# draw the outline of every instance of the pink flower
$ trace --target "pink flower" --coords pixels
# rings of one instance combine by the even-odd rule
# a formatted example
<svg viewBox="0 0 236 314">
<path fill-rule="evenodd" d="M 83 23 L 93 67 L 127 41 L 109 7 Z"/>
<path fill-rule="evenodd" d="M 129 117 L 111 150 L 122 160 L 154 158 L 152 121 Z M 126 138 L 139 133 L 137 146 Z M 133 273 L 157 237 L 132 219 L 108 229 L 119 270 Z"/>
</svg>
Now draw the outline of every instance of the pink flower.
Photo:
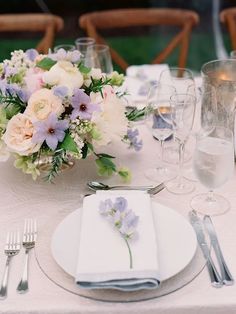
<svg viewBox="0 0 236 314">
<path fill-rule="evenodd" d="M 28 70 L 25 77 L 25 82 L 27 90 L 31 93 L 29 94 L 31 94 L 38 90 L 42 88 L 43 83 L 42 76 L 44 72 L 39 68 L 32 68 Z"/>
</svg>

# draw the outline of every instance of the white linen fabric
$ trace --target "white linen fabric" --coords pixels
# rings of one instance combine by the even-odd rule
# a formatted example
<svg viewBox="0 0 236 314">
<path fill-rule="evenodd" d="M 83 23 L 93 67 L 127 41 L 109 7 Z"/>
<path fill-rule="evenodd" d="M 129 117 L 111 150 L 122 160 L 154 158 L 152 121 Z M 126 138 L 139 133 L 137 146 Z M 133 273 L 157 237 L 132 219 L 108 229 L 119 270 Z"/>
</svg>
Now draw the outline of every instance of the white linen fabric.
<svg viewBox="0 0 236 314">
<path fill-rule="evenodd" d="M 211 286 L 207 269 L 203 270 L 199 276 L 186 286 L 175 292 L 160 298 L 143 302 L 125 303 L 108 303 L 91 300 L 66 291 L 51 281 L 43 274 L 32 253 L 30 257 L 30 263 L 29 292 L 23 295 L 16 292 L 16 288 L 19 282 L 24 262 L 24 252 L 22 249 L 19 255 L 13 258 L 10 271 L 8 291 L 8 299 L 1 301 L 0 314 L 119 314 L 236 314 L 236 285 L 216 289 Z M 40 249 L 39 256 L 47 257 L 51 240 L 45 232 L 46 228 L 53 223 L 62 221 L 67 214 L 81 206 L 80 196 L 88 193 L 86 182 L 93 180 L 101 181 L 101 177 L 97 176 L 93 162 L 89 158 L 78 162 L 72 169 L 63 173 L 55 180 L 55 184 L 49 185 L 42 181 L 35 182 L 28 176 L 13 167 L 13 160 L 0 164 L 0 249 L 0 276 L 2 276 L 6 258 L 3 251 L 7 232 L 18 229 L 22 231 L 25 218 L 37 218 L 38 228 L 38 238 L 46 244 Z M 143 175 L 144 169 L 157 165 L 157 156 L 158 144 L 150 135 L 144 125 L 138 125 L 144 144 L 144 149 L 138 154 L 125 148 L 120 142 L 109 146 L 110 153 L 117 156 L 120 164 L 128 166 L 132 171 L 133 176 L 132 185 L 143 185 L 151 183 Z M 213 217 L 213 222 L 217 232 L 226 261 L 232 273 L 236 279 L 236 230 L 235 226 L 236 216 L 236 172 L 232 178 L 216 192 L 224 195 L 231 202 L 231 210 L 223 216 Z M 174 208 L 186 218 L 190 209 L 190 201 L 193 196 L 206 190 L 196 181 L 196 188 L 194 192 L 183 196 L 171 194 L 165 189 L 153 197 L 153 199 L 167 206 Z M 69 276 L 56 264 L 48 263 L 47 273 L 54 279 L 59 271 L 62 277 Z M 119 183 L 116 176 L 105 182 L 112 185 Z M 187 149 L 191 150 L 187 143 Z"/>
<path fill-rule="evenodd" d="M 143 107 L 143 104 L 146 100 L 150 87 L 158 82 L 160 75 L 162 71 L 168 69 L 168 64 L 162 64 L 152 65 L 146 64 L 148 65 L 137 65 L 129 66 L 126 71 L 126 75 L 124 84 L 122 86 L 119 90 L 126 93 L 126 97 L 127 101 L 130 106 Z"/>
<path fill-rule="evenodd" d="M 76 281 L 79 286 L 88 289 L 105 288 L 109 288 L 128 291 L 157 288 L 159 284 L 158 277 L 158 253 L 156 236 L 149 195 L 142 191 L 99 191 L 94 195 L 84 199 L 81 221 L 81 228 L 79 245 L 76 277 Z M 130 269 L 128 248 L 123 238 L 119 232 L 110 221 L 100 214 L 99 209 L 100 202 L 110 198 L 114 202 L 117 197 L 124 197 L 128 202 L 128 208 L 132 210 L 139 218 L 137 229 L 137 236 L 129 240 L 129 244 L 131 249 L 133 260 L 133 268 Z"/>
</svg>

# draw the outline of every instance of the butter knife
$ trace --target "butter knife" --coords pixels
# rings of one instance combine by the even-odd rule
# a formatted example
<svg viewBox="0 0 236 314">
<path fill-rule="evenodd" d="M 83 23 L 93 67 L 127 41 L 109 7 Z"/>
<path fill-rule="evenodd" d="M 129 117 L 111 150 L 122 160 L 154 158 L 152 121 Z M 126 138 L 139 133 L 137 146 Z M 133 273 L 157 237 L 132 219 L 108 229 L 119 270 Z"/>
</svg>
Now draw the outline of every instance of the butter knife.
<svg viewBox="0 0 236 314">
<path fill-rule="evenodd" d="M 233 277 L 230 272 L 223 256 L 219 243 L 216 232 L 211 219 L 210 216 L 206 215 L 205 215 L 203 219 L 205 227 L 208 233 L 210 238 L 211 244 L 215 252 L 219 265 L 222 278 L 223 282 L 223 284 L 228 285 L 232 285 L 234 284 L 234 280 Z"/>
<path fill-rule="evenodd" d="M 191 224 L 193 227 L 196 234 L 198 243 L 202 251 L 204 257 L 206 261 L 206 264 L 210 278 L 212 286 L 217 288 L 222 287 L 223 283 L 221 278 L 217 270 L 211 257 L 209 248 L 206 241 L 201 220 L 200 219 L 197 215 L 196 210 L 195 212 L 194 210 L 189 213 L 189 217 Z"/>
</svg>

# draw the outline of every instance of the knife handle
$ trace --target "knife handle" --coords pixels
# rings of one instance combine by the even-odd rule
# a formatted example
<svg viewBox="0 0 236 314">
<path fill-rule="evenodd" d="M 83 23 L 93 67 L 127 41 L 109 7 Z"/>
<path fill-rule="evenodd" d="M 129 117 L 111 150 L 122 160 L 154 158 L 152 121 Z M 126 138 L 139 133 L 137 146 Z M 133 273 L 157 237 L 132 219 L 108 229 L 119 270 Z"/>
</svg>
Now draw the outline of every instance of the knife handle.
<svg viewBox="0 0 236 314">
<path fill-rule="evenodd" d="M 209 256 L 207 261 L 207 265 L 206 263 L 208 270 L 212 286 L 217 287 L 215 288 L 219 288 L 223 286 L 223 283 L 221 278 L 217 270 L 216 269 L 214 264 L 210 256 Z"/>
<path fill-rule="evenodd" d="M 214 247 L 217 259 L 218 259 L 219 264 L 222 277 L 224 285 L 232 285 L 234 284 L 234 280 L 232 275 L 231 274 L 225 261 L 221 250 L 218 244 L 216 243 L 215 243 Z"/>
</svg>

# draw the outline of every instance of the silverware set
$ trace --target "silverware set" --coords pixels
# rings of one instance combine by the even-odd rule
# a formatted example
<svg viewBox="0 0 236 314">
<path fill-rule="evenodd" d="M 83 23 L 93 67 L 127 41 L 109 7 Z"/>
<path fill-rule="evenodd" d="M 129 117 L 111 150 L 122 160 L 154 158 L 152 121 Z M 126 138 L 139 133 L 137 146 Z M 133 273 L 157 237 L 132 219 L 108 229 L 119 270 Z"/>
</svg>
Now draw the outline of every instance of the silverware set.
<svg viewBox="0 0 236 314">
<path fill-rule="evenodd" d="M 116 186 L 110 186 L 100 182 L 95 181 L 91 181 L 87 183 L 87 187 L 88 186 L 90 190 L 96 191 L 101 190 L 140 190 L 147 191 L 148 194 L 153 195 L 157 194 L 158 193 L 164 189 L 165 187 L 164 183 L 161 183 L 155 186 L 120 186 L 122 185 Z"/>
<path fill-rule="evenodd" d="M 206 265 L 208 270 L 212 286 L 218 288 L 224 285 L 234 285 L 234 280 L 232 275 L 230 272 L 222 253 L 216 232 L 211 219 L 209 215 L 205 215 L 202 220 L 198 217 L 197 212 L 194 210 L 189 213 L 189 218 L 192 225 L 195 231 L 197 238 L 198 243 L 202 251 L 204 257 L 206 261 Z M 211 249 L 213 249 L 219 266 L 219 272 L 212 258 L 211 253 Z M 210 243 L 206 239 L 205 232 L 209 235 Z"/>
<path fill-rule="evenodd" d="M 28 270 L 29 254 L 31 249 L 35 247 L 35 245 L 37 238 L 37 225 L 35 219 L 25 219 L 22 241 L 21 240 L 20 231 L 11 232 L 7 233 L 6 241 L 4 249 L 4 252 L 7 257 L 3 274 L 1 286 L 0 291 L 0 299 L 4 299 L 7 297 L 8 277 L 9 279 L 10 265 L 13 257 L 19 254 L 22 246 L 24 248 L 25 258 L 23 271 L 21 279 L 17 287 L 17 291 L 20 293 L 24 293 L 28 291 Z"/>
</svg>

